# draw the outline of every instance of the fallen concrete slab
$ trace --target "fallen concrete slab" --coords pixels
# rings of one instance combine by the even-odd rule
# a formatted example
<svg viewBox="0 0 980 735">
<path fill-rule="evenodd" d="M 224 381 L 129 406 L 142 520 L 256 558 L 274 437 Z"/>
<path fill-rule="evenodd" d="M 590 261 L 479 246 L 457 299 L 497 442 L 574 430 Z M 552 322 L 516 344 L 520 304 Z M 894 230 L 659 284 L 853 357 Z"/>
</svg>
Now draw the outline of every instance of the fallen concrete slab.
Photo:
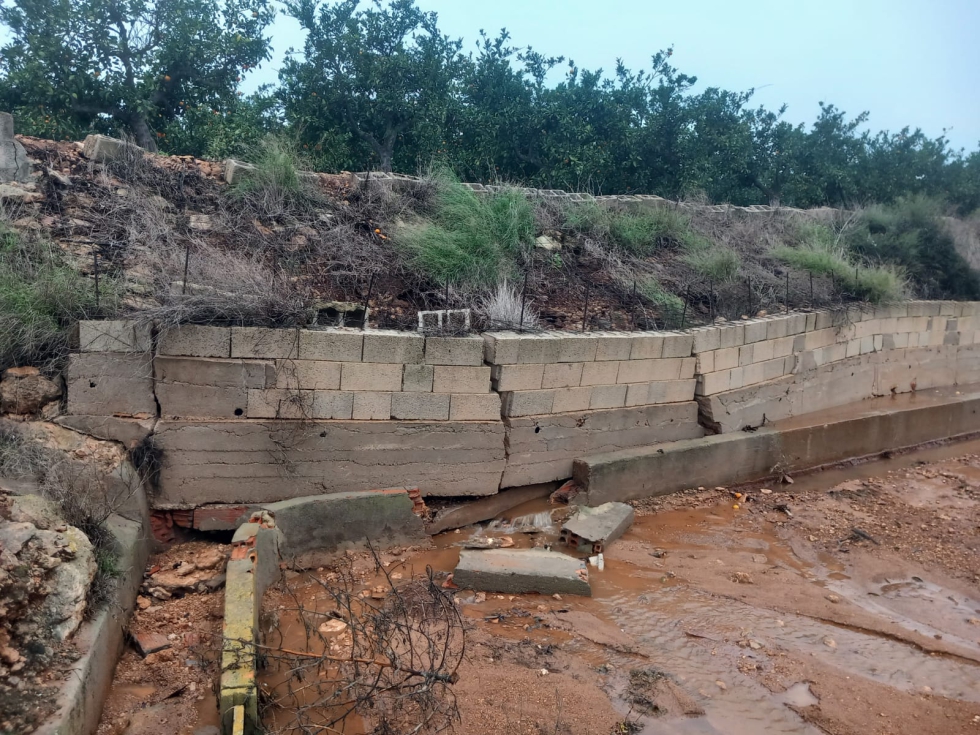
<svg viewBox="0 0 980 735">
<path fill-rule="evenodd" d="M 339 551 L 362 546 L 369 542 L 376 548 L 384 548 L 388 546 L 419 543 L 426 539 L 422 520 L 413 512 L 415 505 L 406 488 L 358 492 L 344 492 L 312 496 L 263 505 L 262 508 L 273 515 L 276 527 L 284 534 L 283 557 L 289 559 L 298 567 L 305 568 L 321 564 Z"/>
<path fill-rule="evenodd" d="M 492 519 L 500 514 L 526 502 L 548 496 L 555 490 L 556 482 L 503 490 L 495 495 L 447 507 L 439 511 L 430 523 L 426 524 L 426 531 L 432 536 L 444 531 L 459 528 Z"/>
<path fill-rule="evenodd" d="M 602 553 L 609 543 L 620 537 L 632 525 L 635 513 L 632 507 L 626 504 L 617 502 L 610 502 L 594 507 L 582 507 L 563 525 L 560 535 L 561 541 L 579 551 L 594 554 Z"/>
<path fill-rule="evenodd" d="M 541 549 L 502 550 L 474 551 L 464 550 L 460 552 L 460 559 L 453 576 L 454 583 L 461 588 L 503 593 L 521 594 L 535 592 L 543 594 L 571 594 L 591 596 L 586 565 L 582 561 L 566 555 Z"/>
</svg>

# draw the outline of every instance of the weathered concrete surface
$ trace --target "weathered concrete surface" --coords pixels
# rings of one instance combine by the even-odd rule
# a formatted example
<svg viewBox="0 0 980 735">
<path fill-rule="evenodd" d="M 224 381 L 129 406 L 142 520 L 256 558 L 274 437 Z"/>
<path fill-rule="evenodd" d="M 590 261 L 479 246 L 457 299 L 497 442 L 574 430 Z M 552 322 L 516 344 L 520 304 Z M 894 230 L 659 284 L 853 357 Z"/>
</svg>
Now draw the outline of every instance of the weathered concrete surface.
<svg viewBox="0 0 980 735">
<path fill-rule="evenodd" d="M 508 461 L 500 487 L 514 487 L 566 479 L 572 476 L 572 462 L 577 457 L 703 436 L 704 431 L 697 422 L 697 404 L 693 401 L 684 403 L 559 414 L 521 418 L 503 419 L 507 430 Z"/>
<path fill-rule="evenodd" d="M 590 505 L 665 494 L 692 487 L 726 485 L 764 478 L 778 472 L 796 472 L 846 460 L 980 432 L 980 386 L 965 386 L 958 390 L 951 388 L 864 401 L 856 405 L 800 416 L 751 432 L 740 432 L 580 458 L 575 461 L 574 480 L 585 492 L 578 497 Z"/>
<path fill-rule="evenodd" d="M 420 518 L 413 512 L 414 504 L 405 488 L 359 492 L 345 492 L 299 498 L 265 505 L 264 509 L 274 516 L 276 525 L 284 537 L 283 556 L 302 568 L 319 565 L 336 553 L 348 548 L 364 546 L 368 541 L 376 548 L 383 548 L 387 546 L 418 543 L 427 538 Z"/>
<path fill-rule="evenodd" d="M 557 487 L 557 482 L 553 482 L 503 490 L 495 495 L 465 502 L 440 510 L 431 522 L 426 525 L 426 532 L 432 536 L 444 531 L 462 527 L 492 519 L 502 513 L 526 502 L 549 496 Z"/>
<path fill-rule="evenodd" d="M 613 541 L 619 538 L 632 524 L 635 516 L 633 508 L 625 503 L 610 502 L 594 507 L 583 506 L 562 526 L 561 537 L 562 542 L 583 552 L 600 553 Z"/>
<path fill-rule="evenodd" d="M 66 415 L 55 418 L 54 423 L 69 429 L 92 436 L 99 439 L 120 442 L 128 448 L 134 447 L 150 435 L 156 422 L 155 418 L 142 419 L 124 418 L 108 416 L 76 415 Z"/>
<path fill-rule="evenodd" d="M 160 420 L 154 438 L 163 455 L 155 506 L 162 509 L 192 507 L 208 503 L 261 503 L 324 493 L 360 491 L 397 484 L 420 488 L 424 496 L 475 496 L 496 494 L 504 467 L 504 428 L 500 422 L 307 421 L 303 422 L 272 421 L 176 422 Z"/>
<path fill-rule="evenodd" d="M 140 354 L 105 352 L 71 354 L 65 375 L 67 384 L 67 410 L 71 414 L 110 416 L 114 415 L 147 417 L 156 416 L 156 404 L 153 392 L 152 357 L 147 354 Z"/>
<path fill-rule="evenodd" d="M 115 665 L 122 652 L 125 630 L 133 610 L 148 556 L 149 546 L 142 524 L 113 515 L 108 519 L 107 526 L 116 539 L 119 556 L 117 563 L 122 575 L 117 581 L 115 600 L 100 611 L 78 631 L 73 640 L 81 655 L 66 678 L 59 700 L 57 713 L 36 731 L 34 735 L 90 735 L 97 731 L 103 705 L 111 687 Z"/>
<path fill-rule="evenodd" d="M 482 551 L 464 550 L 460 551 L 460 561 L 453 574 L 453 582 L 461 588 L 513 594 L 535 593 L 548 594 L 571 594 L 591 596 L 587 570 L 584 562 L 567 555 L 541 549 L 500 549 Z"/>
<path fill-rule="evenodd" d="M 32 164 L 23 146 L 14 136 L 14 120 L 12 114 L 5 112 L 0 112 L 0 181 L 6 182 L 10 181 L 25 182 L 30 181 Z"/>
<path fill-rule="evenodd" d="M 752 480 L 770 474 L 778 461 L 778 435 L 773 429 L 761 429 L 757 432 L 719 435 L 583 457 L 575 461 L 573 479 L 585 491 L 576 498 L 590 505 L 662 495 L 697 486 L 712 486 Z"/>
</svg>

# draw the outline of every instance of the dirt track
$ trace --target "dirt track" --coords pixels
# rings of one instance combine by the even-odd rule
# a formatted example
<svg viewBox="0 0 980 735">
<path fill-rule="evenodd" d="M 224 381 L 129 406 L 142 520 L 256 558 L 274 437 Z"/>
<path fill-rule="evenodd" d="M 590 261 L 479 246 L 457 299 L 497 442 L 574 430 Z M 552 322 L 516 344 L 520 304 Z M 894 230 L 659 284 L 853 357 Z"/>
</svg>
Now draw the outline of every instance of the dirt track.
<svg viewBox="0 0 980 735">
<path fill-rule="evenodd" d="M 696 491 L 638 504 L 638 519 L 630 531 L 607 550 L 604 572 L 591 568 L 593 598 L 477 595 L 463 589 L 455 592 L 468 627 L 467 655 L 455 688 L 461 714 L 460 733 L 726 733 L 940 734 L 980 733 L 980 457 L 980 442 L 938 448 L 888 461 L 797 478 L 793 484 Z M 406 578 L 431 566 L 451 572 L 461 541 L 487 527 L 442 534 L 433 550 L 385 554 L 383 560 Z M 511 535 L 518 546 L 550 543 L 555 530 L 525 536 L 503 523 L 489 533 Z M 191 733 L 197 727 L 184 716 L 153 725 L 153 733 Z M 376 583 L 368 558 L 355 565 L 366 587 Z M 140 675 L 136 660 L 123 667 L 130 682 Z M 548 510 L 541 504 L 518 508 L 511 516 Z M 133 718 L 129 732 L 150 732 Z M 266 608 L 275 609 L 280 599 L 270 592 Z M 302 578 L 294 575 L 291 586 L 302 588 Z M 154 664 L 143 663 L 152 682 Z"/>
</svg>

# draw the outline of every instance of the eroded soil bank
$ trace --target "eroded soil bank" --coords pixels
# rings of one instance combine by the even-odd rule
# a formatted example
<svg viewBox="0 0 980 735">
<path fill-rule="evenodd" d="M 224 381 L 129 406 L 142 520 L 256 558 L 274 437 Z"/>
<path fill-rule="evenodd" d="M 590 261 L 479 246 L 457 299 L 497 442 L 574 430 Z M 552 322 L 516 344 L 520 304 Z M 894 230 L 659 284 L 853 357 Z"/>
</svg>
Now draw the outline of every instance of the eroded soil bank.
<svg viewBox="0 0 980 735">
<path fill-rule="evenodd" d="M 848 733 L 980 733 L 980 441 L 926 450 L 876 463 L 823 472 L 776 485 L 696 490 L 638 504 L 636 524 L 606 551 L 604 569 L 589 568 L 594 597 L 501 596 L 454 589 L 467 629 L 466 653 L 454 688 L 461 718 L 456 732 L 557 733 Z M 138 613 L 134 626 L 182 635 L 172 657 L 142 658 L 127 651 L 100 732 L 199 734 L 214 726 L 213 698 L 194 654 L 183 650 L 182 619 L 206 634 L 210 607 L 220 606 L 220 594 L 191 595 L 155 603 Z M 559 529 L 551 520 L 568 511 L 540 502 L 516 509 L 498 521 L 439 535 L 431 549 L 404 549 L 380 555 L 388 576 L 406 581 L 432 567 L 440 584 L 454 568 L 460 545 L 485 536 L 508 537 L 517 546 L 551 545 Z M 291 648 L 307 638 L 292 612 L 295 605 L 322 605 L 323 587 L 302 575 L 288 574 L 288 591 L 271 590 L 266 597 L 266 624 L 276 628 L 278 645 Z M 354 578 L 369 592 L 382 580 L 370 555 L 353 557 Z M 365 723 L 350 721 L 343 732 L 361 732 Z M 288 723 L 271 708 L 267 724 Z M 181 552 L 178 545 L 163 558 L 172 565 Z M 325 580 L 335 572 L 322 568 L 311 575 Z"/>
</svg>

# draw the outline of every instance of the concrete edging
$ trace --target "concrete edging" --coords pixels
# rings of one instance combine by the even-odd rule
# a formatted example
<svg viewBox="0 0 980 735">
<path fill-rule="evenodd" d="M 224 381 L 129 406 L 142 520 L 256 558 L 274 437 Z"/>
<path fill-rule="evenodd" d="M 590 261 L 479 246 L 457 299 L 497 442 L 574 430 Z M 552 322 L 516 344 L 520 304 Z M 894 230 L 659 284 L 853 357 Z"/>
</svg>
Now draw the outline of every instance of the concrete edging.
<svg viewBox="0 0 980 735">
<path fill-rule="evenodd" d="M 700 486 L 711 487 L 761 480 L 777 474 L 805 471 L 840 462 L 973 434 L 980 431 L 980 387 L 968 392 L 937 391 L 925 396 L 911 396 L 899 406 L 889 407 L 888 402 L 897 399 L 875 399 L 848 416 L 833 412 L 816 414 L 750 432 L 717 435 L 579 458 L 574 461 L 573 479 L 582 490 L 587 505 L 657 496 Z"/>
</svg>

